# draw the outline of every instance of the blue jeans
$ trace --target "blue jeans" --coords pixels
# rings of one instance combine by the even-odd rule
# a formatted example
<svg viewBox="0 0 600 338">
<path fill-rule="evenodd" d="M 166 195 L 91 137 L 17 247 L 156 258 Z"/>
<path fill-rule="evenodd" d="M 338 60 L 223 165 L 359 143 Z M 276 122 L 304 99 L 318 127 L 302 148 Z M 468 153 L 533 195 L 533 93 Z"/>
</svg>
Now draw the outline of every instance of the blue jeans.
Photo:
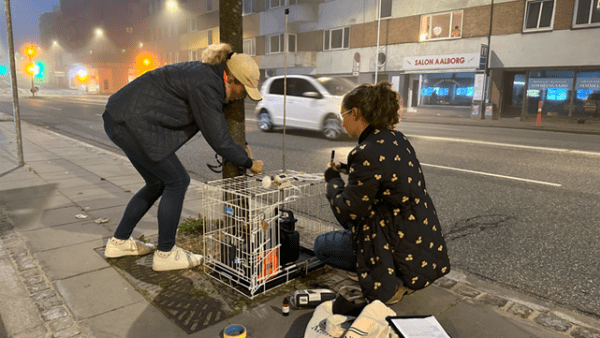
<svg viewBox="0 0 600 338">
<path fill-rule="evenodd" d="M 158 209 L 158 244 L 157 249 L 161 251 L 170 251 L 175 244 L 177 230 L 182 210 L 184 197 L 190 182 L 190 176 L 174 153 L 160 163 L 150 160 L 123 125 L 115 125 L 106 112 L 103 116 L 105 130 L 109 138 L 122 149 L 133 165 L 143 178 L 146 184 L 130 200 L 125 210 L 122 218 L 114 234 L 116 239 L 129 239 L 135 227 L 141 219 L 155 202 L 162 196 Z M 118 133 L 114 131 L 118 128 Z"/>
<path fill-rule="evenodd" d="M 353 253 L 352 244 L 352 234 L 350 230 L 341 230 L 325 233 L 320 235 L 315 239 L 313 248 L 317 258 L 326 264 L 338 269 L 354 272 L 356 271 L 356 258 Z"/>
</svg>

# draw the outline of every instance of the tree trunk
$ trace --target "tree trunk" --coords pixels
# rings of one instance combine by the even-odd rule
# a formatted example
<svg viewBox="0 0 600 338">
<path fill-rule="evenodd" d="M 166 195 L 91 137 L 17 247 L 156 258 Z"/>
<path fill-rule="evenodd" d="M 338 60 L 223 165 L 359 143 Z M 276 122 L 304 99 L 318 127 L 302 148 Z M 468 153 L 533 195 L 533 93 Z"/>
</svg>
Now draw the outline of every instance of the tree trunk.
<svg viewBox="0 0 600 338">
<path fill-rule="evenodd" d="M 220 42 L 229 44 L 235 53 L 243 53 L 243 35 L 242 0 L 219 0 Z M 228 126 L 229 133 L 232 137 L 235 143 L 243 147 L 245 146 L 245 109 L 244 100 L 237 100 L 225 105 L 223 109 Z M 230 178 L 244 174 L 239 168 L 224 160 L 222 178 Z"/>
</svg>

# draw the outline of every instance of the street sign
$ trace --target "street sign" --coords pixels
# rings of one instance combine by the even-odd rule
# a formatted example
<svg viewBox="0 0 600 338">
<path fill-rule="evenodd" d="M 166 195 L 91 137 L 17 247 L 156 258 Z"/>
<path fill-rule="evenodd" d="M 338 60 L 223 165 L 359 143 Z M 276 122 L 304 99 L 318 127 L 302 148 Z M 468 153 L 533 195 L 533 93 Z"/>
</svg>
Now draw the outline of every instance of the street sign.
<svg viewBox="0 0 600 338">
<path fill-rule="evenodd" d="M 479 70 L 486 70 L 487 65 L 488 49 L 488 45 L 482 44 L 481 43 L 480 55 Z"/>
<path fill-rule="evenodd" d="M 358 76 L 360 72 L 360 53 L 356 52 L 354 55 L 353 60 L 353 67 L 352 76 Z"/>
</svg>

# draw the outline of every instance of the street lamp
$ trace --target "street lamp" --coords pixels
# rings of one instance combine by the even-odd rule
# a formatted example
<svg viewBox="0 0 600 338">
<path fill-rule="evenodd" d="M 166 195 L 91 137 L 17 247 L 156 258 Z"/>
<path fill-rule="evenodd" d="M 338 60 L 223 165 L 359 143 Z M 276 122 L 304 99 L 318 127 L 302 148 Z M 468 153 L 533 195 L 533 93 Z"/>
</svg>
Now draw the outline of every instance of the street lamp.
<svg viewBox="0 0 600 338">
<path fill-rule="evenodd" d="M 96 35 L 98 36 L 102 36 L 103 34 L 103 30 L 101 28 L 97 28 L 95 31 Z"/>
<path fill-rule="evenodd" d="M 167 10 L 171 11 L 169 12 L 175 12 L 173 11 L 177 10 L 178 6 L 177 2 L 174 0 L 169 0 L 168 2 L 167 0 L 166 6 Z"/>
</svg>

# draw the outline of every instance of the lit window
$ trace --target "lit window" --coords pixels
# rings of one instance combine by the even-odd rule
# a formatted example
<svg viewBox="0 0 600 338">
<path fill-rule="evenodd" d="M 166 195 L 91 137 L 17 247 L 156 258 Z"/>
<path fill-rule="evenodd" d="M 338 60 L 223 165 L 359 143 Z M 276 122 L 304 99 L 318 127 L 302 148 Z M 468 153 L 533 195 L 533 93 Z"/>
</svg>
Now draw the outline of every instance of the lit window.
<svg viewBox="0 0 600 338">
<path fill-rule="evenodd" d="M 429 15 L 425 15 L 421 17 L 420 37 L 420 41 L 456 38 L 460 38 L 462 35 L 462 11 L 454 11 L 456 12 L 451 12 Z"/>
<path fill-rule="evenodd" d="M 126 32 L 129 33 L 133 33 L 133 28 L 131 27 L 126 27 Z"/>
<path fill-rule="evenodd" d="M 345 49 L 349 48 L 349 27 L 342 28 L 334 29 L 324 31 L 324 50 L 328 50 Z"/>
<path fill-rule="evenodd" d="M 255 38 L 251 38 L 249 39 L 244 39 L 243 42 L 243 53 L 253 56 L 257 55 L 256 54 L 256 40 Z"/>
<path fill-rule="evenodd" d="M 600 0 L 577 0 L 575 10 L 575 14 L 573 20 L 573 27 L 600 26 Z"/>
<path fill-rule="evenodd" d="M 526 10 L 525 15 L 524 26 L 523 31 L 530 31 L 547 30 L 552 29 L 553 21 L 554 0 L 536 0 L 532 1 L 528 1 L 526 5 Z"/>
</svg>

